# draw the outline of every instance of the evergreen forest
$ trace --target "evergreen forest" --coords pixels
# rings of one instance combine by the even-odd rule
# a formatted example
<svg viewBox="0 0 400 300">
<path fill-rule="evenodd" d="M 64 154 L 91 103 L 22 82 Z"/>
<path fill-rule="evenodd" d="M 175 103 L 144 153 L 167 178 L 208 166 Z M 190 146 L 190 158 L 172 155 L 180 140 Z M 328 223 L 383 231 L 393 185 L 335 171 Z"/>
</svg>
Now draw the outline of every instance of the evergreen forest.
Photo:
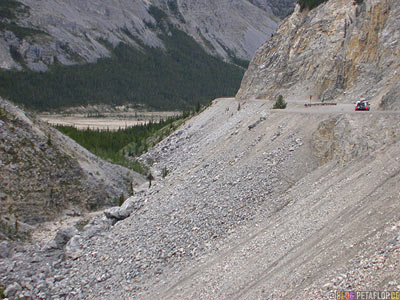
<svg viewBox="0 0 400 300">
<path fill-rule="evenodd" d="M 112 53 L 112 57 L 99 59 L 96 63 L 89 63 L 66 66 L 59 64 L 51 65 L 49 72 L 36 72 L 26 69 L 22 71 L 0 71 L 0 95 L 33 110 L 41 111 L 88 104 L 103 104 L 118 105 L 130 103 L 137 104 L 144 104 L 151 108 L 159 110 L 182 110 L 194 107 L 197 102 L 204 104 L 215 98 L 223 96 L 234 96 L 238 89 L 245 70 L 237 65 L 227 63 L 206 53 L 193 39 L 183 32 L 173 27 L 168 29 L 171 34 L 161 35 L 167 50 L 149 47 L 142 44 L 142 51 L 121 43 L 115 48 L 108 46 Z"/>
<path fill-rule="evenodd" d="M 113 163 L 118 164 L 145 175 L 147 171 L 146 167 L 139 163 L 135 158 L 139 156 L 170 134 L 191 115 L 191 112 L 186 112 L 182 115 L 168 118 L 159 122 L 149 122 L 143 125 L 138 125 L 126 128 L 121 128 L 117 131 L 88 129 L 84 130 L 79 130 L 72 126 L 65 126 L 59 125 L 53 126 L 58 130 L 73 139 L 82 146 L 94 154 Z"/>
<path fill-rule="evenodd" d="M 329 0 L 298 0 L 298 2 L 300 6 L 301 10 L 308 9 L 310 10 L 314 8 L 327 1 Z"/>
</svg>

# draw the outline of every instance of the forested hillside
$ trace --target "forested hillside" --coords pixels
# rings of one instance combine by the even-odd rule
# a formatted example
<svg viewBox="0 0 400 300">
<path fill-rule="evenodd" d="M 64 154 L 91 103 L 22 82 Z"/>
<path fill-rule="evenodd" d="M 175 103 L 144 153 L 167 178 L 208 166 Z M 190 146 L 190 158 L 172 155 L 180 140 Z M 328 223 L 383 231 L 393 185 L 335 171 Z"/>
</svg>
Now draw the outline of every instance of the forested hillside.
<svg viewBox="0 0 400 300">
<path fill-rule="evenodd" d="M 86 130 L 80 130 L 72 126 L 63 126 L 59 125 L 55 126 L 58 130 L 71 138 L 94 154 L 113 163 L 123 166 L 139 173 L 145 174 L 149 171 L 135 159 L 162 140 L 162 139 L 170 134 L 192 114 L 190 112 L 186 112 L 180 116 L 172 117 L 155 123 L 151 122 L 126 128 L 121 128 L 117 131 L 103 130 L 95 130 L 87 128 Z"/>
<path fill-rule="evenodd" d="M 249 58 L 262 42 L 266 42 L 276 27 L 280 15 L 285 14 L 285 8 L 291 9 L 294 0 L 287 0 L 276 8 L 276 15 L 272 13 L 271 3 L 257 0 L 252 4 L 243 0 L 235 2 L 224 0 L 216 2 L 209 0 L 181 3 L 174 1 L 145 1 L 113 0 L 106 2 L 95 0 L 83 2 L 54 0 L 32 1 L 5 0 L 0 2 L 0 95 L 33 110 L 44 110 L 90 104 L 143 104 L 156 109 L 181 109 L 193 108 L 197 102 L 204 104 L 217 97 L 234 95 L 238 89 Z"/>
<path fill-rule="evenodd" d="M 226 63 L 219 59 L 208 54 L 190 37 L 178 29 L 171 28 L 171 35 L 162 36 L 168 51 L 143 45 L 143 52 L 125 44 L 119 44 L 115 49 L 108 45 L 113 54 L 110 58 L 99 59 L 97 63 L 66 66 L 59 64 L 53 65 L 49 72 L 35 72 L 27 69 L 22 72 L 14 71 L 0 71 L 0 94 L 5 97 L 32 109 L 41 110 L 80 105 L 101 103 L 114 105 L 126 103 L 144 103 L 155 109 L 179 109 L 193 107 L 197 102 L 206 103 L 216 97 L 234 95 L 239 87 L 244 70 L 236 65 Z"/>
</svg>

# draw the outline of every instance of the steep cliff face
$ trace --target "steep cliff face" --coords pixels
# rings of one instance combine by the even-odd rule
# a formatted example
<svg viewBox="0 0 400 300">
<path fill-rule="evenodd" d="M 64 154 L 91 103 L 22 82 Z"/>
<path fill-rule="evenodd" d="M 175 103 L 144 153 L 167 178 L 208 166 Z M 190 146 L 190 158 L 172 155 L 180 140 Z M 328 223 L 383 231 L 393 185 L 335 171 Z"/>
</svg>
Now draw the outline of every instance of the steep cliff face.
<svg viewBox="0 0 400 300">
<path fill-rule="evenodd" d="M 281 25 L 272 39 L 258 49 L 243 80 L 237 97 L 241 99 L 252 98 L 263 98 L 272 99 L 281 94 L 289 100 L 308 100 L 310 96 L 323 101 L 334 100 L 340 102 L 351 102 L 364 98 L 371 101 L 372 105 L 392 109 L 397 107 L 395 103 L 399 96 L 400 62 L 400 7 L 397 0 L 365 0 L 360 4 L 345 0 L 331 0 L 310 11 L 301 11 L 297 5 L 294 13 Z"/>
<path fill-rule="evenodd" d="M 259 0 L 250 2 L 242 0 L 238 1 L 227 0 L 217 1 L 206 0 L 196 1 L 156 0 L 113 0 L 105 2 L 96 0 L 82 1 L 43 0 L 43 1 L 28 0 L 12 1 L 6 2 L 15 3 L 12 7 L 16 12 L 5 18 L 0 14 L 0 48 L 1 68 L 20 68 L 24 62 L 32 70 L 46 70 L 48 65 L 57 62 L 64 64 L 71 64 L 80 61 L 92 62 L 101 57 L 110 56 L 106 41 L 115 45 L 121 42 L 138 47 L 138 42 L 157 47 L 164 47 L 160 39 L 157 21 L 161 14 L 166 14 L 169 21 L 196 39 L 209 53 L 229 59 L 232 55 L 244 59 L 250 59 L 258 47 L 267 40 L 275 29 L 280 19 L 273 14 L 270 0 Z M 277 14 L 281 13 L 285 7 L 291 8 L 296 0 L 286 0 L 285 5 L 275 9 Z M 152 12 L 151 7 L 157 7 Z"/>
<path fill-rule="evenodd" d="M 123 194 L 129 195 L 132 181 L 138 184 L 144 181 L 141 176 L 127 169 L 110 164 L 96 157 L 66 137 L 42 122 L 28 115 L 8 102 L 4 101 L 0 98 L 0 238 L 5 234 L 15 233 L 24 228 L 23 224 L 33 225 L 45 221 L 52 220 L 66 209 L 81 211 L 97 208 L 113 204 L 114 200 Z"/>
</svg>

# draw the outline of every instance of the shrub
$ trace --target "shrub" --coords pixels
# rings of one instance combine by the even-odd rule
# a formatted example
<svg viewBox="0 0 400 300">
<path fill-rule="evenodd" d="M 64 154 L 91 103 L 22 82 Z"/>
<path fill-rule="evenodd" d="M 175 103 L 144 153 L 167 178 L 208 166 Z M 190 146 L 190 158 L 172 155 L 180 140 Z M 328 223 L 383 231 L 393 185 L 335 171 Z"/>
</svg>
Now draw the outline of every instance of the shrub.
<svg viewBox="0 0 400 300">
<path fill-rule="evenodd" d="M 5 299 L 6 297 L 5 298 L 5 294 L 4 291 L 5 293 L 5 288 L 0 284 L 0 299 Z"/>
<path fill-rule="evenodd" d="M 284 100 L 282 95 L 279 95 L 278 98 L 275 103 L 273 107 L 273 109 L 285 109 L 287 105 L 287 104 Z"/>
<path fill-rule="evenodd" d="M 124 203 L 125 199 L 125 197 L 123 193 L 122 193 L 119 198 L 118 198 L 114 200 L 115 204 L 118 204 L 116 205 L 120 206 Z"/>
<path fill-rule="evenodd" d="M 8 119 L 7 116 L 7 110 L 4 108 L 0 106 L 0 120 L 6 121 Z"/>
<path fill-rule="evenodd" d="M 164 178 L 168 175 L 169 171 L 165 166 L 162 170 L 161 174 L 162 176 L 162 178 Z"/>
</svg>

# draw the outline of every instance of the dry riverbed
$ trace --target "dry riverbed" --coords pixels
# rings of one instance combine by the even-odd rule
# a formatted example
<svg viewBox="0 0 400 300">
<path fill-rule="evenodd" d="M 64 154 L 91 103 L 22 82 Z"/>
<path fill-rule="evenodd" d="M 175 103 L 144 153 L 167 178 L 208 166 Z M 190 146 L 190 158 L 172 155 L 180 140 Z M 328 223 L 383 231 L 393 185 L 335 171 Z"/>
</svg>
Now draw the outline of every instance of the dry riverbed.
<svg viewBox="0 0 400 300">
<path fill-rule="evenodd" d="M 157 122 L 163 119 L 181 114 L 179 111 L 159 111 L 155 112 L 145 111 L 130 111 L 128 112 L 117 112 L 95 113 L 81 113 L 67 114 L 63 113 L 59 114 L 44 113 L 39 115 L 40 118 L 51 125 L 58 125 L 73 126 L 79 129 L 84 129 L 88 128 L 92 129 L 109 130 L 116 130 L 150 122 Z"/>
</svg>

